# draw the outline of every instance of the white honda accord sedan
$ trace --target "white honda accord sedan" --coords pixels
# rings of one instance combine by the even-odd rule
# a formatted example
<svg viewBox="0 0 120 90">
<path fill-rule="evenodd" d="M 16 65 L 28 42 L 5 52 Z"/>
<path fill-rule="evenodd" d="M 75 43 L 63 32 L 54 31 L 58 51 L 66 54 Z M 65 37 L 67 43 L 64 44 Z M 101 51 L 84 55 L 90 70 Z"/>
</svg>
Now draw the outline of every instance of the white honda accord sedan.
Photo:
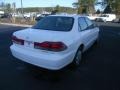
<svg viewBox="0 0 120 90">
<path fill-rule="evenodd" d="M 94 25 L 88 18 L 84 16 L 74 15 L 52 15 L 50 16 L 44 17 L 44 18 L 40 20 L 37 24 L 30 28 L 14 32 L 12 38 L 13 43 L 10 47 L 12 54 L 12 55 L 18 59 L 36 66 L 51 70 L 58 70 L 66 66 L 71 63 L 72 63 L 77 66 L 79 66 L 81 62 L 82 58 L 82 53 L 87 50 L 90 46 L 94 44 L 94 42 L 98 40 L 99 34 L 99 28 Z"/>
</svg>

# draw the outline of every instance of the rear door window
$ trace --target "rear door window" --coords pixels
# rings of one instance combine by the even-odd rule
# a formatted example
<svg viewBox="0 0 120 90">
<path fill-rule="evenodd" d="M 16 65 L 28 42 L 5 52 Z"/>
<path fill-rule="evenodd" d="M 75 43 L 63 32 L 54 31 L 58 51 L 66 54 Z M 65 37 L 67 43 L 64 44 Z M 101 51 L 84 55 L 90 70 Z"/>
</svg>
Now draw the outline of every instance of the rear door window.
<svg viewBox="0 0 120 90">
<path fill-rule="evenodd" d="M 92 21 L 91 21 L 87 18 L 85 18 L 86 21 L 89 27 L 90 26 L 93 24 Z"/>
<path fill-rule="evenodd" d="M 78 21 L 79 27 L 81 31 L 82 31 L 86 30 L 88 26 L 86 22 L 84 17 L 80 17 Z"/>
</svg>

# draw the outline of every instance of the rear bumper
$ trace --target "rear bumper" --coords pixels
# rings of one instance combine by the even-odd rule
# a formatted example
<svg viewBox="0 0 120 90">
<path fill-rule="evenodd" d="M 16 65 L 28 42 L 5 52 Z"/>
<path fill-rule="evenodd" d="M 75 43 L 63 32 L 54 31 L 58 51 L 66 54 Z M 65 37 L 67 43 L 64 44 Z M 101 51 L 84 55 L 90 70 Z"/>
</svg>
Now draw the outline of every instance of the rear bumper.
<svg viewBox="0 0 120 90">
<path fill-rule="evenodd" d="M 40 67 L 51 70 L 58 70 L 64 67 L 70 63 L 71 63 L 74 57 L 74 53 L 72 52 L 62 55 L 56 54 L 52 53 L 54 54 L 49 53 L 45 53 L 39 52 L 39 53 L 37 52 L 29 51 L 22 48 L 15 46 L 17 45 L 12 45 L 10 48 L 13 56 L 23 61 L 37 66 Z"/>
</svg>

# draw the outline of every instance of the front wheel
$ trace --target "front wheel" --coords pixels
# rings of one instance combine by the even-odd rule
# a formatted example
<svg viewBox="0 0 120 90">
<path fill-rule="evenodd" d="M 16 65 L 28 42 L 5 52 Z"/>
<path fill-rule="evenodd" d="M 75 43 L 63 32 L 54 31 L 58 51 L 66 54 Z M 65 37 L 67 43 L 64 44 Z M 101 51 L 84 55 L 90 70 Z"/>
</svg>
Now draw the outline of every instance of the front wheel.
<svg viewBox="0 0 120 90">
<path fill-rule="evenodd" d="M 78 49 L 77 53 L 76 54 L 73 62 L 74 66 L 79 66 L 81 64 L 82 60 L 82 50 Z"/>
</svg>

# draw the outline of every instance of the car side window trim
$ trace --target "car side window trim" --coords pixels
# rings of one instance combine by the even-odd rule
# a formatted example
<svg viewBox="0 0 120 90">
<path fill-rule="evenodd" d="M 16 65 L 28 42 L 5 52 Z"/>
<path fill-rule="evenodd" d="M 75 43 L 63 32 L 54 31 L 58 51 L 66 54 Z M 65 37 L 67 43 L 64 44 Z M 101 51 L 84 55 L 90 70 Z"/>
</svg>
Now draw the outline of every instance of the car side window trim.
<svg viewBox="0 0 120 90">
<path fill-rule="evenodd" d="M 90 25 L 88 24 L 87 19 L 90 20 L 87 18 L 85 18 L 86 24 L 87 22 L 88 29 L 94 29 L 95 28 L 93 23 L 91 22 L 93 24 Z"/>
<path fill-rule="evenodd" d="M 79 32 L 81 32 L 81 25 L 80 27 L 79 23 L 78 21 L 78 27 L 79 25 L 78 29 Z"/>
<path fill-rule="evenodd" d="M 81 32 L 81 27 L 79 23 L 79 17 L 78 19 L 78 31 Z"/>
</svg>

